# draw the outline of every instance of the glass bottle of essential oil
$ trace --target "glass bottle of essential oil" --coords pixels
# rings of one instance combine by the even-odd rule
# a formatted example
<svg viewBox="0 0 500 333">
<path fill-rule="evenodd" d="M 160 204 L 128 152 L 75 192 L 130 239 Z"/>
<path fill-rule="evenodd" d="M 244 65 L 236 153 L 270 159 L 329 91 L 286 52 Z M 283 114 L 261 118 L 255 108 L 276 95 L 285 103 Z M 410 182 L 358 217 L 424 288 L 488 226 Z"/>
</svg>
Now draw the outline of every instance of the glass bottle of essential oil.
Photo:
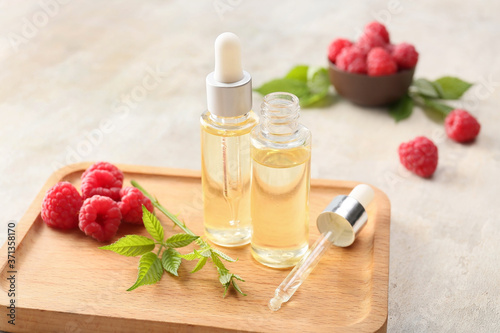
<svg viewBox="0 0 500 333">
<path fill-rule="evenodd" d="M 250 243 L 252 231 L 251 227 L 250 202 L 251 165 L 250 148 L 250 133 L 257 123 L 258 119 L 251 109 L 252 103 L 252 94 L 251 77 L 247 72 L 242 70 L 240 42 L 237 36 L 231 33 L 223 33 L 215 41 L 215 70 L 206 77 L 208 110 L 201 115 L 202 188 L 203 192 L 204 220 L 205 233 L 208 239 L 221 246 L 238 246 Z"/>
<path fill-rule="evenodd" d="M 253 232 L 251 247 L 252 254 L 256 260 L 267 266 L 278 268 L 282 268 L 294 266 L 308 250 L 309 222 L 310 159 L 311 155 L 311 135 L 309 130 L 298 122 L 299 114 L 299 100 L 295 95 L 287 93 L 273 93 L 266 96 L 262 104 L 261 119 L 260 124 L 254 128 L 251 135 L 252 179 L 251 204 L 251 212 Z"/>
</svg>

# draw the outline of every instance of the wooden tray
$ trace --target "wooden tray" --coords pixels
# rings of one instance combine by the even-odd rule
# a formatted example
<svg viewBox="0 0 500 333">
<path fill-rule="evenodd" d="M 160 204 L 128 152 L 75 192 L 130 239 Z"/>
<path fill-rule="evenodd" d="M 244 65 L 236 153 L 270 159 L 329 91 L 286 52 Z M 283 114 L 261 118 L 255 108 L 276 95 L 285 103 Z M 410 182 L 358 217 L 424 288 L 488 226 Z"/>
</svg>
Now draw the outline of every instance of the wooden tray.
<svg viewBox="0 0 500 333">
<path fill-rule="evenodd" d="M 7 309 L 10 299 L 7 294 L 10 284 L 8 280 L 7 243 L 0 250 L 1 286 L 3 290 L 0 299 L 0 329 L 11 332 L 213 332 L 245 331 L 276 332 L 385 332 L 387 316 L 390 215 L 390 202 L 385 194 L 376 188 L 375 199 L 368 211 L 369 221 L 350 248 L 335 248 L 328 253 L 290 301 L 277 312 L 271 312 L 266 305 L 289 270 L 276 270 L 262 266 L 252 258 L 248 246 L 223 250 L 231 256 L 240 258 L 237 262 L 228 264 L 229 269 L 247 279 L 239 285 L 249 295 L 245 297 L 231 291 L 226 298 L 222 298 L 223 289 L 218 281 L 215 268 L 208 264 L 199 273 L 189 274 L 195 262 L 184 262 L 179 271 L 180 278 L 164 275 L 159 284 L 141 287 L 131 292 L 126 291 L 136 279 L 138 258 L 121 256 L 111 252 L 98 249 L 99 243 L 77 230 L 64 232 L 47 227 L 40 218 L 40 206 L 46 190 L 60 180 L 70 181 L 79 188 L 81 174 L 90 163 L 82 163 L 63 168 L 50 177 L 16 228 L 16 326 L 8 324 Z M 149 167 L 120 165 L 125 174 L 125 186 L 134 178 L 170 210 L 179 214 L 196 234 L 203 234 L 200 172 Z M 357 183 L 348 181 L 312 180 L 310 201 L 311 231 L 311 243 L 318 237 L 315 218 L 337 194 L 348 194 Z M 143 227 L 123 224 L 114 240 L 131 233 L 146 234 Z M 158 213 L 168 235 L 173 224 L 160 213 Z"/>
</svg>

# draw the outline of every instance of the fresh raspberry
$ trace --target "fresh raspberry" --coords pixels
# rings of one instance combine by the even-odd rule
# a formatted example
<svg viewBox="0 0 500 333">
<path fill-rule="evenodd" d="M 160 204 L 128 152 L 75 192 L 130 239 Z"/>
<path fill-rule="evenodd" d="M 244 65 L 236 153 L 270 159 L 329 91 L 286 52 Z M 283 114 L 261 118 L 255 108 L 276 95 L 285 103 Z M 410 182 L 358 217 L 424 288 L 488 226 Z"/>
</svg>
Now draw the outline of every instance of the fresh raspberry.
<svg viewBox="0 0 500 333">
<path fill-rule="evenodd" d="M 415 67 L 418 61 L 419 54 L 416 50 L 413 45 L 406 43 L 400 43 L 394 47 L 392 52 L 392 56 L 394 60 L 397 64 L 400 69 L 407 69 Z"/>
<path fill-rule="evenodd" d="M 96 195 L 85 200 L 81 208 L 79 216 L 79 228 L 87 235 L 92 237 L 101 242 L 111 240 L 116 233 L 121 222 L 121 213 L 117 203 L 110 198 L 105 196 Z"/>
<path fill-rule="evenodd" d="M 355 46 L 345 47 L 340 53 L 337 57 L 336 61 L 336 65 L 342 70 L 353 73 L 366 74 L 366 70 L 367 70 L 365 57 L 364 53 Z"/>
<path fill-rule="evenodd" d="M 339 38 L 331 42 L 328 49 L 328 56 L 329 60 L 333 63 L 336 63 L 336 58 L 345 47 L 349 47 L 353 45 L 352 42 L 346 39 Z"/>
<path fill-rule="evenodd" d="M 401 163 L 409 170 L 422 177 L 429 177 L 433 174 L 437 167 L 438 161 L 438 149 L 434 143 L 426 137 L 421 136 L 415 138 L 415 139 L 400 145 L 398 150 Z"/>
<path fill-rule="evenodd" d="M 389 34 L 385 26 L 377 21 L 373 21 L 365 26 L 364 30 L 365 34 L 375 35 L 379 37 L 386 43 L 390 43 L 390 39 Z"/>
<path fill-rule="evenodd" d="M 123 184 L 121 180 L 117 179 L 111 172 L 104 170 L 94 170 L 86 175 L 82 180 L 81 188 L 84 199 L 97 195 L 107 196 L 116 201 L 120 201 L 120 191 Z"/>
<path fill-rule="evenodd" d="M 61 229 L 70 229 L 78 227 L 78 214 L 82 205 L 83 199 L 74 186 L 68 182 L 59 182 L 48 190 L 42 202 L 41 215 L 42 219 L 48 226 Z"/>
<path fill-rule="evenodd" d="M 380 47 L 385 47 L 386 43 L 383 38 L 378 35 L 371 33 L 364 33 L 359 39 L 356 45 L 362 51 L 366 54 L 368 54 L 373 48 Z"/>
<path fill-rule="evenodd" d="M 141 191 L 134 187 L 124 187 L 120 192 L 121 200 L 118 204 L 122 215 L 123 221 L 126 222 L 136 224 L 143 224 L 142 215 L 143 215 L 142 206 L 143 205 L 151 212 L 153 212 L 153 205 L 150 199 L 145 196 Z"/>
<path fill-rule="evenodd" d="M 87 175 L 93 171 L 98 170 L 103 170 L 111 172 L 115 177 L 117 179 L 123 182 L 124 176 L 121 170 L 120 170 L 114 165 L 110 163 L 106 162 L 98 162 L 93 164 L 81 175 L 81 179 L 85 178 Z"/>
<path fill-rule="evenodd" d="M 456 109 L 449 113 L 445 120 L 445 127 L 447 135 L 452 139 L 458 142 L 465 142 L 472 141 L 479 133 L 481 127 L 478 121 L 470 114 L 466 111 L 461 109 Z"/>
<path fill-rule="evenodd" d="M 367 57 L 367 69 L 368 75 L 373 76 L 380 76 L 394 74 L 397 70 L 397 66 L 389 53 L 383 48 L 379 47 L 372 49 L 369 53 Z"/>
<path fill-rule="evenodd" d="M 393 44 L 386 44 L 385 47 L 384 47 L 387 52 L 391 55 L 392 55 L 393 51 L 394 53 L 395 45 Z"/>
</svg>

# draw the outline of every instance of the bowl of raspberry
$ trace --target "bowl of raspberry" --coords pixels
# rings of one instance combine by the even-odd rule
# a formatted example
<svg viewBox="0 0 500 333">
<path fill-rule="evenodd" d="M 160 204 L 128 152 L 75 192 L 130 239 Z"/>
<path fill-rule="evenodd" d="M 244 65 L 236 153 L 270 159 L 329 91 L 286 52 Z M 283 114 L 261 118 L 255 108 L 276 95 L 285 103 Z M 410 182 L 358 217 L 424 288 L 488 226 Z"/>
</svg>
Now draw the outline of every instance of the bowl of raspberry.
<svg viewBox="0 0 500 333">
<path fill-rule="evenodd" d="M 408 43 L 392 44 L 386 27 L 378 22 L 372 22 L 365 26 L 362 36 L 355 42 L 341 38 L 333 40 L 328 49 L 329 71 L 330 81 L 340 95 L 354 103 L 363 106 L 384 106 L 395 102 L 405 94 L 412 82 L 419 55 L 414 46 Z"/>
</svg>

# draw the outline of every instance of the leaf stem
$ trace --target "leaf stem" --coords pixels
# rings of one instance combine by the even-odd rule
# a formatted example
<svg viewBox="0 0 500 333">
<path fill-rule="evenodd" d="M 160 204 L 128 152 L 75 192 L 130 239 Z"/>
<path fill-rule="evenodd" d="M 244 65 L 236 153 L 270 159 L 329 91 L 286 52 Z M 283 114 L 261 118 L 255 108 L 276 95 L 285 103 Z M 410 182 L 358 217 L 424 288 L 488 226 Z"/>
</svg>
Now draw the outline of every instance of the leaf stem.
<svg viewBox="0 0 500 333">
<path fill-rule="evenodd" d="M 177 216 L 168 211 L 168 210 L 159 203 L 158 199 L 150 194 L 139 184 L 135 180 L 131 180 L 131 184 L 142 192 L 144 195 L 150 199 L 154 206 L 170 219 L 173 223 L 186 233 L 193 236 L 197 235 L 189 229 L 185 224 L 177 218 Z M 201 246 L 207 244 L 199 237 L 195 242 Z"/>
<path fill-rule="evenodd" d="M 144 195 L 150 199 L 154 206 L 158 209 L 169 218 L 173 222 L 186 233 L 195 236 L 195 234 L 183 223 L 173 214 L 171 213 L 162 206 L 156 198 L 152 196 L 140 185 L 134 180 L 132 180 L 131 183 L 134 187 L 138 188 Z"/>
<path fill-rule="evenodd" d="M 157 253 L 158 258 L 160 255 L 160 253 L 164 246 L 161 244 Z"/>
</svg>

